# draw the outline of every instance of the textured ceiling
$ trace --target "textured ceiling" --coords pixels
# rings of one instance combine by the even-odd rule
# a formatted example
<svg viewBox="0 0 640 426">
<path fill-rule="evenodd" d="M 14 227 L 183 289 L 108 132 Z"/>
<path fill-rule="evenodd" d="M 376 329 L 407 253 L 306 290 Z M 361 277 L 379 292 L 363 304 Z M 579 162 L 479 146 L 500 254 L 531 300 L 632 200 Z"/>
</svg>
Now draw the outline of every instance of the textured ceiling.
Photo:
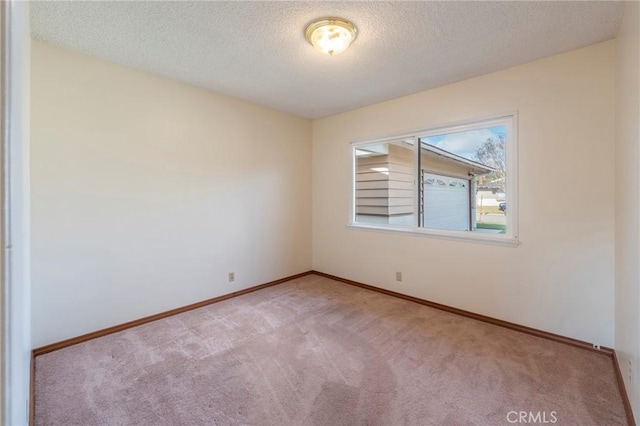
<svg viewBox="0 0 640 426">
<path fill-rule="evenodd" d="M 108 2 L 48 1 L 31 3 L 31 30 L 34 38 L 59 46 L 193 84 L 259 104 L 310 118 L 322 117 L 465 79 L 613 38 L 622 16 L 622 4 L 617 2 L 317 2 L 310 1 L 290 2 L 160 2 L 154 1 Z M 310 21 L 322 16 L 338 16 L 351 20 L 359 29 L 358 38 L 347 52 L 331 57 L 317 52 L 304 40 L 304 29 Z"/>
</svg>

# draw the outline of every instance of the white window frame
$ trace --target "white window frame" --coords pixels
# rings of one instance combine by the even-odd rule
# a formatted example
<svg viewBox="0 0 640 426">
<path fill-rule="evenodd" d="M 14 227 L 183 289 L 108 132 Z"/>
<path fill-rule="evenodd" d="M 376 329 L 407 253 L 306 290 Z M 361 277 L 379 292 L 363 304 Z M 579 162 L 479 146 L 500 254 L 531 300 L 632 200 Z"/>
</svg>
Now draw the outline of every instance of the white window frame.
<svg viewBox="0 0 640 426">
<path fill-rule="evenodd" d="M 518 121 L 517 112 L 512 112 L 486 117 L 444 124 L 417 131 L 380 138 L 375 138 L 351 142 L 351 189 L 350 194 L 348 227 L 352 229 L 395 233 L 482 243 L 512 246 L 519 246 L 518 229 L 518 133 L 517 125 Z M 417 141 L 421 138 L 438 135 L 484 129 L 497 126 L 506 126 L 506 158 L 507 172 L 506 181 L 507 191 L 504 197 L 509 210 L 506 216 L 506 234 L 494 234 L 470 231 L 449 230 L 419 227 L 419 191 L 418 186 L 419 172 L 418 157 L 420 143 L 414 143 L 414 220 L 413 226 L 405 226 L 356 222 L 356 149 L 366 145 L 396 141 L 400 139 L 413 139 Z"/>
</svg>

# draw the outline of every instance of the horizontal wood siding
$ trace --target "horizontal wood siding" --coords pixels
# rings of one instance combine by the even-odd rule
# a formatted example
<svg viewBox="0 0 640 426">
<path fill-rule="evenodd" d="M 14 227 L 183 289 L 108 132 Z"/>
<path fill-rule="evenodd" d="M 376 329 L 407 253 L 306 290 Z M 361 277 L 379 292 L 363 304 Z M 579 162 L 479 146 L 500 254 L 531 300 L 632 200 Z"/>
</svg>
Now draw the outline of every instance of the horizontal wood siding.
<svg viewBox="0 0 640 426">
<path fill-rule="evenodd" d="M 395 198 L 408 198 L 413 197 L 413 191 L 409 189 L 361 189 L 357 191 L 358 197 L 363 198 L 388 198 L 386 197 Z"/>
<path fill-rule="evenodd" d="M 371 181 L 369 182 L 356 182 L 356 190 L 365 189 L 395 189 L 406 190 L 413 191 L 413 182 L 387 181 Z"/>
<path fill-rule="evenodd" d="M 413 150 L 405 147 L 389 144 L 387 154 L 374 155 L 356 158 L 356 214 L 387 216 L 413 214 L 413 189 L 414 185 L 413 166 Z"/>
</svg>

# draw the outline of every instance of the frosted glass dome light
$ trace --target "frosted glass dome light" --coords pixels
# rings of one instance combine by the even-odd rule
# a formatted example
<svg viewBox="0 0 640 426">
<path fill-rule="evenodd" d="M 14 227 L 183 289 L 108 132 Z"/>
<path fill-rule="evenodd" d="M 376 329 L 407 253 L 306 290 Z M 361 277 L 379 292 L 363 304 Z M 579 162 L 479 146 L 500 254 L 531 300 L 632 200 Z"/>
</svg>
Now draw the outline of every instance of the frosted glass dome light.
<svg viewBox="0 0 640 426">
<path fill-rule="evenodd" d="M 340 53 L 347 49 L 357 36 L 357 29 L 353 23 L 340 18 L 322 18 L 313 22 L 306 28 L 305 37 L 314 48 L 323 53 L 331 55 Z"/>
</svg>

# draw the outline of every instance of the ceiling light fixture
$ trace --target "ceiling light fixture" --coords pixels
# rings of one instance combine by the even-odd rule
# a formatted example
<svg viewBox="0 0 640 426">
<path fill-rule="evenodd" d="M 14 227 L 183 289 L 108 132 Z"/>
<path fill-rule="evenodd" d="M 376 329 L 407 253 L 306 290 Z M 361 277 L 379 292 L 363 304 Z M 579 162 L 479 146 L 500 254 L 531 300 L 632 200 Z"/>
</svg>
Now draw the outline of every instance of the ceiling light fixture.
<svg viewBox="0 0 640 426">
<path fill-rule="evenodd" d="M 323 53 L 333 55 L 342 52 L 348 48 L 350 44 L 354 41 L 357 35 L 357 29 L 354 24 L 341 18 L 329 17 L 331 18 L 322 18 L 315 21 L 308 25 L 305 32 L 305 37 L 314 48 Z"/>
</svg>

